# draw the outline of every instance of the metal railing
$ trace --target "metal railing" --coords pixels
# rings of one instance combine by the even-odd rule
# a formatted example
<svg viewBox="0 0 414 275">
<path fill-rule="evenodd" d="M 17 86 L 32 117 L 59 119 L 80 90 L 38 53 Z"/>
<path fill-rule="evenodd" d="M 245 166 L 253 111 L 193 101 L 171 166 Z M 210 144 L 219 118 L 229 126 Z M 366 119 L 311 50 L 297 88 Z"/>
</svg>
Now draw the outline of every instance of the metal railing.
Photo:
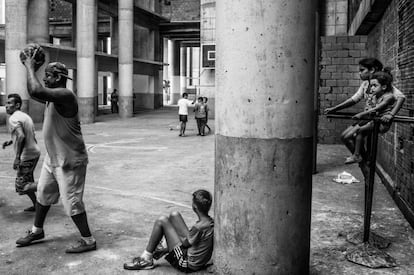
<svg viewBox="0 0 414 275">
<path fill-rule="evenodd" d="M 381 123 L 381 117 L 377 116 L 367 116 L 358 120 L 367 121 L 374 121 L 374 126 L 373 130 L 371 134 L 368 138 L 367 146 L 367 150 L 368 154 L 364 156 L 363 161 L 359 164 L 365 180 L 365 192 L 364 215 L 364 223 L 363 242 L 365 243 L 369 241 L 372 207 L 374 184 L 376 164 L 377 151 L 378 143 L 379 127 Z M 352 119 L 355 114 L 351 113 L 341 112 L 337 112 L 335 113 L 327 114 L 327 118 L 340 119 Z M 414 123 L 414 117 L 394 116 L 393 122 L 402 123 Z"/>
</svg>

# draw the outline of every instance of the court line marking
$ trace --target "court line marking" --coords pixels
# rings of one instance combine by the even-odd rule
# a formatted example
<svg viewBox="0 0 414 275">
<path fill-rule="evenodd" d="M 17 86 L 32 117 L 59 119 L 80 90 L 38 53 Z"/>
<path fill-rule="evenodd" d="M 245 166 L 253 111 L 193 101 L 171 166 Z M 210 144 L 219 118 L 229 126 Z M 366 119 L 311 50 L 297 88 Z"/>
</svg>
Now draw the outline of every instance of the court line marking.
<svg viewBox="0 0 414 275">
<path fill-rule="evenodd" d="M 110 188 L 99 186 L 90 185 L 90 187 L 103 190 L 120 193 L 121 194 L 127 196 L 138 196 L 144 198 L 155 200 L 171 204 L 175 205 L 189 209 L 193 209 L 192 208 L 191 206 L 176 202 L 170 200 L 157 197 L 153 196 L 144 195 L 132 194 L 128 192 L 128 193 L 122 190 Z"/>
<path fill-rule="evenodd" d="M 137 139 L 123 139 L 115 141 L 108 142 L 95 144 L 87 144 L 87 150 L 88 152 L 95 153 L 94 149 L 97 148 L 108 148 L 125 149 L 130 150 L 132 149 L 144 151 L 148 150 L 155 151 L 153 150 L 162 151 L 168 149 L 168 147 L 162 146 L 128 146 L 116 145 L 118 144 L 122 144 L 135 143 L 140 141 L 144 139 L 143 138 L 139 138 Z"/>
<path fill-rule="evenodd" d="M 189 209 L 193 209 L 192 208 L 191 206 L 176 202 L 170 200 L 157 197 L 154 196 L 142 195 L 127 193 L 124 191 L 117 189 L 110 188 L 98 186 L 90 185 L 87 186 L 92 188 L 104 190 L 114 192 L 116 192 L 126 196 L 138 196 L 144 198 L 155 200 L 171 204 Z M 8 176 L 4 176 L 0 175 L 0 178 L 4 178 L 15 179 L 15 177 Z"/>
</svg>

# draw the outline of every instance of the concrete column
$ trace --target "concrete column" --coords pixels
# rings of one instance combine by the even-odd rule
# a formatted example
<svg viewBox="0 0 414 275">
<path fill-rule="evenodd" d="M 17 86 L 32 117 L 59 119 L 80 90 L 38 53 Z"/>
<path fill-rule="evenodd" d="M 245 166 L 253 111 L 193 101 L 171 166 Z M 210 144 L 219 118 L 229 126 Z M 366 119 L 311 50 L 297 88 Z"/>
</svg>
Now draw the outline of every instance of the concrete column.
<svg viewBox="0 0 414 275">
<path fill-rule="evenodd" d="M 49 43 L 49 0 L 30 0 L 28 3 L 28 7 L 27 38 L 29 43 Z M 34 100 L 29 100 L 29 114 L 35 122 L 39 122 L 43 121 L 44 105 Z M 36 73 L 37 77 L 41 80 L 44 76 L 44 72 L 47 65 L 50 62 L 49 53 L 46 49 L 45 52 L 45 63 Z"/>
<path fill-rule="evenodd" d="M 26 0 L 19 1 L 11 0 L 5 0 L 5 15 L 6 19 L 5 30 L 5 51 L 6 73 L 6 90 L 7 94 L 14 93 L 18 93 L 22 98 L 23 102 L 22 111 L 28 112 L 28 104 L 29 96 L 27 92 L 27 84 L 26 69 L 21 63 L 19 56 L 20 52 L 27 43 L 27 9 L 28 1 Z"/>
<path fill-rule="evenodd" d="M 119 37 L 119 42 L 118 46 L 119 50 L 119 70 L 118 68 L 119 76 L 119 114 L 122 118 L 133 117 L 133 63 L 134 21 L 133 12 L 134 4 L 133 0 L 118 1 L 118 15 L 119 33 L 123 33 Z"/>
<path fill-rule="evenodd" d="M 179 66 L 180 74 L 180 94 L 183 94 L 185 91 L 186 93 L 186 88 L 187 66 L 187 47 L 180 47 L 180 68 Z"/>
<path fill-rule="evenodd" d="M 242 1 L 227 0 L 216 2 L 217 22 L 216 104 L 215 193 L 215 236 L 214 263 L 218 274 L 308 274 L 310 242 L 312 166 L 313 114 L 314 71 L 314 33 L 316 0 L 262 0 L 259 6 L 255 0 Z"/>
<path fill-rule="evenodd" d="M 158 70 L 154 76 L 154 108 L 157 109 L 162 107 L 163 105 L 163 72 L 162 70 Z"/>
<path fill-rule="evenodd" d="M 169 62 L 169 69 L 171 78 L 170 82 L 171 96 L 171 103 L 176 105 L 181 96 L 180 89 L 180 49 L 179 42 L 175 41 L 170 41 L 169 46 L 169 51 L 168 56 Z"/>
<path fill-rule="evenodd" d="M 97 13 L 97 0 L 84 0 L 77 2 L 77 9 L 76 13 L 77 23 L 76 33 L 77 57 L 77 90 L 79 109 L 79 115 L 82 123 L 93 123 L 97 112 L 95 95 L 97 94 L 96 87 L 96 72 L 95 53 L 97 34 L 96 23 Z"/>
<path fill-rule="evenodd" d="M 169 60 L 168 43 L 169 45 L 168 39 L 166 38 L 162 38 L 163 50 L 162 55 L 163 53 L 162 60 L 164 64 L 168 64 Z M 170 88 L 167 89 L 163 89 L 163 104 L 166 105 L 170 104 Z M 170 84 L 170 79 L 169 70 L 170 66 L 163 66 L 163 70 L 162 81 L 167 80 Z M 164 81 L 163 84 L 164 86 Z"/>
</svg>

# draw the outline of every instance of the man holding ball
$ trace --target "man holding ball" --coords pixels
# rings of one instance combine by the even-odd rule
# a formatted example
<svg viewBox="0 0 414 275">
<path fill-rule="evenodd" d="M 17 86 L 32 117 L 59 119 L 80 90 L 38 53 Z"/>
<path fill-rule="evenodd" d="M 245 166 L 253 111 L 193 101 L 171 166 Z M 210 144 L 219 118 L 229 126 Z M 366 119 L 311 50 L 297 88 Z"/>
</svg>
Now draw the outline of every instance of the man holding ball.
<svg viewBox="0 0 414 275">
<path fill-rule="evenodd" d="M 47 153 L 44 160 L 38 184 L 37 193 L 36 213 L 33 227 L 26 236 L 15 241 L 18 246 L 27 246 L 36 241 L 44 238 L 43 224 L 51 205 L 57 203 L 60 196 L 66 212 L 72 219 L 81 234 L 81 238 L 77 244 L 67 249 L 65 253 L 80 253 L 96 249 L 96 242 L 90 231 L 83 201 L 83 195 L 88 157 L 81 130 L 78 114 L 78 101 L 74 92 L 66 88 L 66 82 L 69 78 L 66 66 L 59 62 L 54 62 L 47 65 L 43 81 L 46 87 L 42 86 L 35 73 L 42 61 L 43 49 L 38 45 L 32 44 L 22 51 L 20 58 L 27 71 L 27 80 L 28 92 L 31 98 L 46 105 L 43 126 L 44 141 Z"/>
</svg>

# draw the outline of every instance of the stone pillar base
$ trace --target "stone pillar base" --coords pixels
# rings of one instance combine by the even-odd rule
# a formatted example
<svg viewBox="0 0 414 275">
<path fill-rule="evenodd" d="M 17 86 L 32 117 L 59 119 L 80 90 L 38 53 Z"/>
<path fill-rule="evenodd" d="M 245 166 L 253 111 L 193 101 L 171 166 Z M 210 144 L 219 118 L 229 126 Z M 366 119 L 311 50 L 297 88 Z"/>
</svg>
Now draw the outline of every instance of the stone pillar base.
<svg viewBox="0 0 414 275">
<path fill-rule="evenodd" d="M 96 100 L 95 97 L 87 97 L 89 98 L 83 97 L 78 97 L 79 117 L 81 123 L 84 124 L 94 123 L 96 114 L 95 108 L 95 104 Z"/>
<path fill-rule="evenodd" d="M 119 96 L 119 100 L 118 104 L 119 108 L 119 114 L 121 118 L 128 118 L 133 116 L 133 96 Z"/>
</svg>

